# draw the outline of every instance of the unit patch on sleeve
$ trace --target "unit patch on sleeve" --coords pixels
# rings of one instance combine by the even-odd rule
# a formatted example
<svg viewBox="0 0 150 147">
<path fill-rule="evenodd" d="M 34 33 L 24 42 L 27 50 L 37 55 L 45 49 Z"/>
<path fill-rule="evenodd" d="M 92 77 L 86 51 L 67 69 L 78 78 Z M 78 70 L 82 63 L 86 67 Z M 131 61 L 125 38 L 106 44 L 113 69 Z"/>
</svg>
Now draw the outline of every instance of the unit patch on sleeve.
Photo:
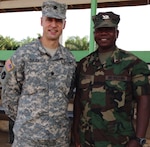
<svg viewBox="0 0 150 147">
<path fill-rule="evenodd" d="M 8 72 L 14 69 L 14 66 L 11 60 L 9 59 L 8 59 L 5 64 L 5 67 Z"/>
</svg>

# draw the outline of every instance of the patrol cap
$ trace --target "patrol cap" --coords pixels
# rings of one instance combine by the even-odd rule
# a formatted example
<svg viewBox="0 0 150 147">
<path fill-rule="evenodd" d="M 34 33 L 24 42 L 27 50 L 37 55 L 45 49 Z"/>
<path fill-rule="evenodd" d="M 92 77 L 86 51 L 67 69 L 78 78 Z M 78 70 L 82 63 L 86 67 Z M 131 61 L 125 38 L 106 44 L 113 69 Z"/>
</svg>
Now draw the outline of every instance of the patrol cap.
<svg viewBox="0 0 150 147">
<path fill-rule="evenodd" d="M 48 0 L 48 1 L 43 2 L 42 9 L 42 16 L 45 16 L 53 18 L 61 19 L 65 19 L 66 18 L 66 14 L 67 6 L 66 4 L 59 3 L 55 1 Z"/>
<path fill-rule="evenodd" d="M 120 20 L 120 16 L 112 12 L 101 12 L 96 15 L 92 17 L 92 19 L 94 23 L 94 29 L 102 27 L 118 27 L 118 24 Z"/>
</svg>

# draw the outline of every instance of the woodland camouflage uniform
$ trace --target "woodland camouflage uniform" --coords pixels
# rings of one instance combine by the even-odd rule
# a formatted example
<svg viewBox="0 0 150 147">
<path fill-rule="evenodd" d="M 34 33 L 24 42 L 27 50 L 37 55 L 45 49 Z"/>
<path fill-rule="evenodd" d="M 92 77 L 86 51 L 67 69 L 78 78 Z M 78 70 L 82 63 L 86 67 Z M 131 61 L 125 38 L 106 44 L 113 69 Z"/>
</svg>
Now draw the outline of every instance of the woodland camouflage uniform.
<svg viewBox="0 0 150 147">
<path fill-rule="evenodd" d="M 123 147 L 128 142 L 130 137 L 134 136 L 135 134 L 134 128 L 132 123 L 133 113 L 134 102 L 136 101 L 135 97 L 150 94 L 150 87 L 149 83 L 148 76 L 150 72 L 146 63 L 142 61 L 138 58 L 126 51 L 116 48 L 113 53 L 111 57 L 109 58 L 102 64 L 99 58 L 99 54 L 97 50 L 81 60 L 78 64 L 77 75 L 78 82 L 77 85 L 77 91 L 79 99 L 81 106 L 81 113 L 82 112 L 80 120 L 80 140 L 83 147 Z"/>
</svg>

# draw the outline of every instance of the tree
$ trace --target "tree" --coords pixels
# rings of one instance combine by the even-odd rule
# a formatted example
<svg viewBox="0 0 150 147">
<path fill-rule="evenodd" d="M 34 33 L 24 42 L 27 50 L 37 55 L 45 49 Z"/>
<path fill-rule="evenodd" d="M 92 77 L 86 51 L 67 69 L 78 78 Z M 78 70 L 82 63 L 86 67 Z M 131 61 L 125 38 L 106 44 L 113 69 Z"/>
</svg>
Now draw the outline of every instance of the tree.
<svg viewBox="0 0 150 147">
<path fill-rule="evenodd" d="M 5 37 L 4 39 L 4 37 L 0 35 L 0 50 L 15 50 L 19 47 L 19 43 L 12 38 L 8 37 Z"/>
<path fill-rule="evenodd" d="M 27 38 L 20 41 L 20 42 L 15 40 L 14 38 L 6 37 L 4 37 L 0 35 L 0 50 L 15 50 L 19 47 L 21 47 L 21 46 L 30 42 L 34 40 L 34 38 L 27 37 Z"/>
<path fill-rule="evenodd" d="M 65 41 L 65 47 L 66 47 L 70 50 L 88 50 L 89 48 L 89 44 L 88 37 L 86 36 L 82 38 L 81 38 L 78 36 L 71 36 L 70 38 Z"/>
<path fill-rule="evenodd" d="M 13 38 L 8 37 L 4 37 L 0 35 L 0 50 L 15 50 L 19 47 L 32 41 L 36 39 L 34 38 L 27 37 L 27 38 L 20 41 L 17 41 Z M 65 46 L 66 47 L 71 50 L 88 50 L 89 48 L 89 44 L 88 37 L 86 36 L 82 38 L 81 38 L 78 36 L 71 36 L 67 41 L 66 39 Z M 38 37 L 42 36 L 38 34 Z"/>
<path fill-rule="evenodd" d="M 27 38 L 20 41 L 19 45 L 22 46 L 25 44 L 26 44 L 33 41 L 34 40 L 36 39 L 34 38 L 27 37 Z"/>
</svg>

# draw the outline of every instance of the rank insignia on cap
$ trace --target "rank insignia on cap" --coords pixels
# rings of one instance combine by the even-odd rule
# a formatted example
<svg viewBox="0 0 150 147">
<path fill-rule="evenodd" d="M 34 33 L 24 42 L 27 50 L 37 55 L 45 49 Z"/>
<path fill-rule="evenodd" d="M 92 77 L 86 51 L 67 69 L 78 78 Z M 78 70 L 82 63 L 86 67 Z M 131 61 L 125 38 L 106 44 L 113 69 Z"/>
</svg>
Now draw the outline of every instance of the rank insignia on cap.
<svg viewBox="0 0 150 147">
<path fill-rule="evenodd" d="M 120 20 L 120 16 L 119 15 L 114 13 L 110 11 L 111 12 L 101 12 L 96 15 L 92 17 L 94 24 L 94 29 L 105 27 L 113 27 L 117 28 L 118 26 L 118 24 Z"/>
<path fill-rule="evenodd" d="M 66 19 L 66 15 L 67 5 L 65 4 L 50 0 L 46 0 L 48 1 L 43 2 L 43 4 L 41 8 L 42 8 L 42 16 L 50 17 L 51 18 L 62 19 Z"/>
<path fill-rule="evenodd" d="M 14 69 L 14 66 L 11 60 L 9 59 L 8 59 L 5 64 L 5 67 L 8 72 Z"/>
<path fill-rule="evenodd" d="M 55 6 L 52 8 L 56 9 L 59 7 Z"/>
<path fill-rule="evenodd" d="M 104 19 L 110 19 L 109 15 L 102 15 L 102 19 L 106 20 Z"/>
</svg>

